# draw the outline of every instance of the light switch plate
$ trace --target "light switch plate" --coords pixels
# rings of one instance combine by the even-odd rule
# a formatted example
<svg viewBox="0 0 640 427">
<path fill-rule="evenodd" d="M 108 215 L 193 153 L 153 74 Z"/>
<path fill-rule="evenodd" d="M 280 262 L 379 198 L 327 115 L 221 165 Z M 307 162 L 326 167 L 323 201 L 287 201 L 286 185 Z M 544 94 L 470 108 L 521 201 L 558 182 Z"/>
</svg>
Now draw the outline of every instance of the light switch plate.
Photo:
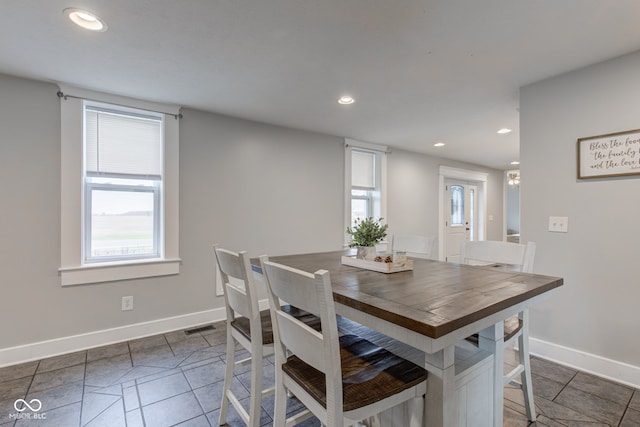
<svg viewBox="0 0 640 427">
<path fill-rule="evenodd" d="M 548 230 L 551 232 L 568 233 L 568 217 L 549 216 L 549 223 Z"/>
</svg>

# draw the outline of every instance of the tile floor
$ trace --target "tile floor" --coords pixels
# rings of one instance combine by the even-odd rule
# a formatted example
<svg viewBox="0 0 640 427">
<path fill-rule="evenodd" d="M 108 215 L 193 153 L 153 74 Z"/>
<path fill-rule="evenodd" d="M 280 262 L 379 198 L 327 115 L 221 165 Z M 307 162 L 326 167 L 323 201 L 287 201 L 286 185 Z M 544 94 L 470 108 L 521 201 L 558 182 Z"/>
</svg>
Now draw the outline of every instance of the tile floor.
<svg viewBox="0 0 640 427">
<path fill-rule="evenodd" d="M 0 427 L 19 426 L 55 427 L 78 426 L 217 426 L 225 364 L 225 326 L 223 322 L 214 324 L 215 330 L 188 335 L 181 331 L 125 342 L 0 369 Z M 640 391 L 533 357 L 532 364 L 538 420 L 533 426 L 640 426 Z M 514 389 L 506 389 L 504 426 L 527 426 L 521 391 Z M 45 419 L 15 419 L 18 411 L 13 407 L 17 399 L 39 399 L 43 406 L 36 414 L 45 414 Z M 234 386 L 237 395 L 248 398 L 249 376 L 248 367 L 236 375 Z M 263 400 L 262 426 L 272 425 L 273 397 Z M 265 361 L 265 383 L 273 382 L 272 358 Z M 228 422 L 232 426 L 243 425 L 231 407 Z M 516 360 L 514 351 L 508 351 L 505 357 L 508 365 Z M 289 412 L 300 410 L 300 404 L 291 399 Z M 317 420 L 309 419 L 305 426 L 318 426 Z"/>
</svg>

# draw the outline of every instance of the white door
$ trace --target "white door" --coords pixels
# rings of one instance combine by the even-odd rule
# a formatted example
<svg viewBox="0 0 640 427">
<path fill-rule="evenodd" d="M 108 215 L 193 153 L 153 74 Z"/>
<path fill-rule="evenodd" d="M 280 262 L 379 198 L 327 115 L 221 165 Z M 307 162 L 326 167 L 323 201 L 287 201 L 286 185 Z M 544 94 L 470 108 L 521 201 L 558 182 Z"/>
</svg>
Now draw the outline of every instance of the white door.
<svg viewBox="0 0 640 427">
<path fill-rule="evenodd" d="M 447 180 L 445 183 L 446 196 L 448 201 L 445 212 L 445 261 L 454 262 L 459 262 L 459 253 L 462 240 L 475 240 L 477 235 L 477 187 L 466 182 L 459 181 Z"/>
</svg>

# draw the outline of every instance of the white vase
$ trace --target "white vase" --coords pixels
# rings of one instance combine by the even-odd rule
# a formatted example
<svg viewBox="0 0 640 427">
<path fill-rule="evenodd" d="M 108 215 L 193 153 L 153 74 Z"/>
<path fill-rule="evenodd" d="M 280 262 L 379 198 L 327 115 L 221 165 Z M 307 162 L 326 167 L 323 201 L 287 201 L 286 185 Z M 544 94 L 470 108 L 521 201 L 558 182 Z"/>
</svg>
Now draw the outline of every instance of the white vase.
<svg viewBox="0 0 640 427">
<path fill-rule="evenodd" d="M 358 245 L 357 250 L 356 258 L 361 259 L 370 260 L 374 260 L 376 256 L 376 250 L 375 246 L 368 247 L 364 246 L 359 246 Z"/>
</svg>

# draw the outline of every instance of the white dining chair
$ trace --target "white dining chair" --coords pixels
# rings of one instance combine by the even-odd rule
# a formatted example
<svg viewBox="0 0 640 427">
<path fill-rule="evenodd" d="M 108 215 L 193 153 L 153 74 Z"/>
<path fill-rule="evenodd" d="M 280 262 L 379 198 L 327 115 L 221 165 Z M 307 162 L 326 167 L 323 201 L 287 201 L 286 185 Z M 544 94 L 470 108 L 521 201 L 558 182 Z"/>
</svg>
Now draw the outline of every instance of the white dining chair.
<svg viewBox="0 0 640 427">
<path fill-rule="evenodd" d="M 436 241 L 435 237 L 427 237 L 419 235 L 407 234 L 393 234 L 389 240 L 391 241 L 390 247 L 392 253 L 395 251 L 404 251 L 408 256 L 416 258 L 432 259 L 435 251 L 435 245 Z"/>
<path fill-rule="evenodd" d="M 462 241 L 460 256 L 461 263 L 481 265 L 486 264 L 503 264 L 507 268 L 529 273 L 533 272 L 533 265 L 536 247 L 534 242 L 522 244 L 498 241 Z M 510 384 L 520 387 L 523 392 L 527 416 L 530 421 L 535 421 L 536 416 L 532 384 L 529 350 L 529 315 L 528 310 L 524 310 L 504 321 L 504 343 L 503 350 L 517 339 L 518 345 L 519 364 L 511 371 L 504 376 L 504 385 Z M 477 334 L 467 339 L 477 344 L 479 339 Z M 520 376 L 520 383 L 515 381 L 516 376 Z"/>
<path fill-rule="evenodd" d="M 274 427 L 295 425 L 303 414 L 310 411 L 325 426 L 337 427 L 352 425 L 390 408 L 413 399 L 419 399 L 421 404 L 426 391 L 427 372 L 422 368 L 355 335 L 339 336 L 329 271 L 319 270 L 312 274 L 270 261 L 263 255 L 261 264 L 267 287 L 275 339 L 276 389 L 274 420 Z M 313 330 L 281 309 L 279 300 L 320 316 L 322 332 Z M 306 406 L 307 411 L 286 419 L 286 393 L 287 389 Z M 414 416 L 410 425 L 421 425 L 420 416 Z"/>
<path fill-rule="evenodd" d="M 248 426 L 255 427 L 260 425 L 261 399 L 274 393 L 275 387 L 262 390 L 263 374 L 262 358 L 274 353 L 274 338 L 269 309 L 260 311 L 258 307 L 257 289 L 247 251 L 238 253 L 214 245 L 214 252 L 222 278 L 226 311 L 227 340 L 226 357 L 226 369 L 218 424 L 225 425 L 230 402 Z M 249 411 L 244 408 L 232 390 L 232 382 L 235 369 L 251 363 L 251 381 Z M 315 316 L 286 305 L 283 309 L 312 327 L 319 328 L 321 323 Z M 249 357 L 235 362 L 236 342 L 250 353 Z"/>
<path fill-rule="evenodd" d="M 274 387 L 262 391 L 262 363 L 263 357 L 274 353 L 273 338 L 269 339 L 268 333 L 263 335 L 263 322 L 258 308 L 257 291 L 247 252 L 237 253 L 214 246 L 214 251 L 222 278 L 226 311 L 227 336 L 226 369 L 219 418 L 219 425 L 225 425 L 229 402 L 233 405 L 240 416 L 248 426 L 255 427 L 259 426 L 262 398 L 274 393 Z M 251 362 L 251 384 L 249 412 L 240 404 L 239 400 L 232 390 L 232 383 L 234 370 Z M 234 362 L 235 357 L 236 343 L 238 343 L 250 353 L 250 357 Z M 232 278 L 236 279 L 232 285 Z M 240 281 L 240 286 L 236 285 Z"/>
</svg>

